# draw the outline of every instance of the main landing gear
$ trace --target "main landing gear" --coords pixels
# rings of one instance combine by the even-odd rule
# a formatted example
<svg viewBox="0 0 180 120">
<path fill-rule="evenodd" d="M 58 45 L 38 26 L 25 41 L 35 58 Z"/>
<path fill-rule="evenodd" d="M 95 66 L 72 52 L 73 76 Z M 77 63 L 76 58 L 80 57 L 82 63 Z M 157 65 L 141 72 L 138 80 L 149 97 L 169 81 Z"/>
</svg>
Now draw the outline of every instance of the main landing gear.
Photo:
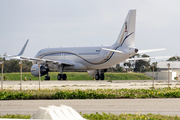
<svg viewBox="0 0 180 120">
<path fill-rule="evenodd" d="M 45 76 L 45 80 L 50 80 L 50 76 Z"/>
<path fill-rule="evenodd" d="M 95 76 L 96 81 L 97 80 L 102 79 L 100 80 L 104 80 L 104 73 L 101 73 L 101 70 L 97 70 L 97 74 Z"/>
<path fill-rule="evenodd" d="M 59 80 L 63 79 L 61 80 L 67 80 L 67 76 L 68 75 L 64 74 L 63 73 L 64 66 L 63 65 L 59 65 L 61 66 L 58 66 L 58 70 L 59 70 L 61 74 L 59 74 L 57 75 L 57 79 Z"/>
<path fill-rule="evenodd" d="M 57 77 L 58 80 L 64 79 L 62 80 L 67 80 L 67 75 L 65 74 L 58 74 Z"/>
</svg>

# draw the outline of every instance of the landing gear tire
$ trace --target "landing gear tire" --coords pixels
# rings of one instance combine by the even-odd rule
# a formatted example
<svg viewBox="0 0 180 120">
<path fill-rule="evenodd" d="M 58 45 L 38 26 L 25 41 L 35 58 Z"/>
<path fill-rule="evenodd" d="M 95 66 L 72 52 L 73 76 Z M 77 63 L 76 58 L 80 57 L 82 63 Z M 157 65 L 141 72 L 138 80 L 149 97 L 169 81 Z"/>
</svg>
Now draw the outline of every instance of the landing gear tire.
<svg viewBox="0 0 180 120">
<path fill-rule="evenodd" d="M 100 79 L 103 80 L 104 80 L 104 74 L 101 74 Z"/>
<path fill-rule="evenodd" d="M 50 80 L 50 76 L 45 76 L 45 80 Z"/>
<path fill-rule="evenodd" d="M 96 80 L 99 80 L 99 74 L 96 74 L 95 77 Z"/>
<path fill-rule="evenodd" d="M 67 75 L 65 74 L 64 73 L 61 77 L 61 74 L 58 74 L 57 79 L 59 80 L 63 79 L 61 80 L 67 80 Z"/>
<path fill-rule="evenodd" d="M 96 81 L 97 80 L 102 79 L 100 80 L 104 80 L 104 74 L 102 73 L 101 75 L 97 74 L 95 76 Z"/>
<path fill-rule="evenodd" d="M 58 80 L 61 80 L 62 76 L 61 78 L 61 74 L 58 74 L 57 77 Z"/>
<path fill-rule="evenodd" d="M 65 74 L 63 74 L 63 78 L 62 76 L 63 80 L 65 80 L 67 79 L 67 75 Z"/>
</svg>

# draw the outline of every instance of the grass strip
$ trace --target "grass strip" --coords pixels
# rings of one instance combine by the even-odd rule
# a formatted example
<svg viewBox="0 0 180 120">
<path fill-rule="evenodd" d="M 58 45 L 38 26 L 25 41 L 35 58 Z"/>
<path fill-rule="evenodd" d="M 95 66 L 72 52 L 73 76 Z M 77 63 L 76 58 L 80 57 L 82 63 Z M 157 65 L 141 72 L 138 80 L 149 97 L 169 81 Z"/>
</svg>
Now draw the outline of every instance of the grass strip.
<svg viewBox="0 0 180 120">
<path fill-rule="evenodd" d="M 116 115 L 109 113 L 110 114 L 103 113 L 101 114 L 97 113 L 95 114 L 81 114 L 83 118 L 85 118 L 89 120 L 180 120 L 180 117 L 176 116 L 169 116 L 163 115 L 157 114 L 159 115 L 151 114 L 151 113 L 146 115 L 138 113 L 134 114 L 125 114 L 127 113 Z"/>
<path fill-rule="evenodd" d="M 31 117 L 31 115 L 27 115 L 15 114 L 17 115 L 12 114 L 9 114 L 5 115 L 0 115 L 0 118 L 6 118 L 19 119 L 30 119 Z"/>
<path fill-rule="evenodd" d="M 158 89 L 114 89 L 103 89 L 91 90 L 93 89 L 81 90 L 78 89 L 74 90 L 65 89 L 59 90 L 60 89 L 53 90 L 44 89 L 46 90 L 25 90 L 21 91 L 15 90 L 4 90 L 0 92 L 0 100 L 19 100 L 24 99 L 22 100 L 31 99 L 112 99 L 131 98 L 180 98 L 180 88 L 160 88 Z"/>
<path fill-rule="evenodd" d="M 152 78 L 148 76 L 147 76 L 143 73 L 114 73 L 108 72 L 106 73 L 105 74 L 105 80 L 152 80 Z M 93 77 L 89 76 L 87 72 L 66 72 L 67 76 L 67 80 L 93 80 Z M 4 75 L 6 78 L 6 80 L 12 80 L 19 81 L 20 79 L 20 73 L 4 73 Z M 22 75 L 22 80 L 24 80 L 26 76 L 27 80 L 30 80 L 30 76 L 31 78 L 31 80 L 35 80 L 39 80 L 39 78 L 34 76 L 29 72 L 23 72 Z M 50 72 L 50 74 L 49 74 L 51 78 L 49 79 L 53 80 L 57 80 L 57 75 L 60 73 L 56 72 Z M 43 76 L 42 75 L 41 80 L 44 80 L 45 76 Z"/>
<path fill-rule="evenodd" d="M 159 115 L 151 114 L 152 113 L 146 114 L 148 115 L 138 113 L 134 114 L 125 114 L 127 113 L 116 115 L 110 113 L 108 114 L 102 112 L 102 114 L 99 114 L 98 112 L 94 114 L 85 114 L 79 113 L 81 114 L 83 118 L 90 120 L 180 120 L 180 117 L 178 116 L 171 116 L 163 115 L 157 114 Z M 20 114 L 15 115 L 11 115 L 7 114 L 8 115 L 0 116 L 0 118 L 9 118 L 24 119 L 30 119 L 31 117 L 31 115 L 18 115 Z"/>
</svg>

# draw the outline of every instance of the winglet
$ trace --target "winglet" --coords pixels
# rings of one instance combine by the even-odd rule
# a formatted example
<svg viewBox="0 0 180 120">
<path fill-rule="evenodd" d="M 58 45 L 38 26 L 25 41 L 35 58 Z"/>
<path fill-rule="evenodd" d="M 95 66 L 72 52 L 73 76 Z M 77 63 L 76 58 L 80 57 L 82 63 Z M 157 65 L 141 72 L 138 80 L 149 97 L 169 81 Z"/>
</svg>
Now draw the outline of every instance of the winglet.
<svg viewBox="0 0 180 120">
<path fill-rule="evenodd" d="M 6 51 L 5 54 L 2 56 L 7 56 Z"/>
<path fill-rule="evenodd" d="M 17 56 L 21 56 L 23 54 L 26 47 L 28 43 L 29 39 L 28 39 L 25 44 L 24 46 L 20 52 Z"/>
</svg>

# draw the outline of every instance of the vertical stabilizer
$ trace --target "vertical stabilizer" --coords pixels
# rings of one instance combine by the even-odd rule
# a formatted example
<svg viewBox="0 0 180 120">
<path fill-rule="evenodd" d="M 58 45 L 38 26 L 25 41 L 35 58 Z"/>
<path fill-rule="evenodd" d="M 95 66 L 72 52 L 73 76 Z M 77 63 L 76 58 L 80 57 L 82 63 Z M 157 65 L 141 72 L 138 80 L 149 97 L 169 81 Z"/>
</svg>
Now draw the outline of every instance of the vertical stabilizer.
<svg viewBox="0 0 180 120">
<path fill-rule="evenodd" d="M 130 10 L 123 25 L 122 29 L 116 42 L 113 46 L 134 46 L 135 36 L 135 28 L 136 14 L 136 10 Z"/>
</svg>

